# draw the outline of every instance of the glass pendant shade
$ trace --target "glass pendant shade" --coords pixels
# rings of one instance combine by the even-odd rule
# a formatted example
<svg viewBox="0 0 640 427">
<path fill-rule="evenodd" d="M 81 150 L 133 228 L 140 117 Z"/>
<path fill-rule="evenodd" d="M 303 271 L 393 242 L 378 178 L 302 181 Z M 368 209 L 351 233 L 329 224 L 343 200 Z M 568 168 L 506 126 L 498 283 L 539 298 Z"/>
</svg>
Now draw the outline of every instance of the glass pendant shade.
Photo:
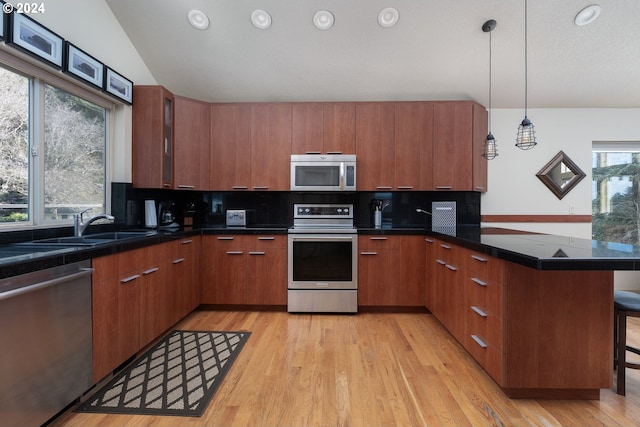
<svg viewBox="0 0 640 427">
<path fill-rule="evenodd" d="M 491 160 L 498 156 L 496 140 L 490 131 L 486 138 L 482 153 L 482 156 L 486 158 L 487 160 Z"/>
<path fill-rule="evenodd" d="M 537 145 L 535 134 L 534 126 L 532 122 L 525 116 L 518 128 L 517 136 L 515 145 L 519 148 L 524 150 L 528 150 L 532 148 Z"/>
</svg>

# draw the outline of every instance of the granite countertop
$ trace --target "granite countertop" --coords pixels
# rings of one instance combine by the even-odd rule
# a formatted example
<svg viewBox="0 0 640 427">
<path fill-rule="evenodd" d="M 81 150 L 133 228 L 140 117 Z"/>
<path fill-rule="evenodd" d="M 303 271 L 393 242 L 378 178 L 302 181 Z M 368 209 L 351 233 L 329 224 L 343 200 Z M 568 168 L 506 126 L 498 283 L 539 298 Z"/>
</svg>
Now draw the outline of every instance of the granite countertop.
<svg viewBox="0 0 640 427">
<path fill-rule="evenodd" d="M 430 236 L 492 256 L 539 270 L 640 270 L 640 246 L 609 242 L 488 227 L 472 226 L 460 226 L 450 229 L 435 231 L 417 227 L 393 227 L 388 226 L 380 228 L 358 228 L 358 235 L 419 235 Z M 51 267 L 107 255 L 195 235 L 236 234 L 288 234 L 289 227 L 285 225 L 272 226 L 234 227 L 215 226 L 168 232 L 160 232 L 152 236 L 109 243 L 91 247 L 66 247 L 54 250 L 41 251 L 34 247 L 32 252 L 13 254 L 9 251 L 3 251 L 4 246 L 0 244 L 0 279 Z"/>
</svg>

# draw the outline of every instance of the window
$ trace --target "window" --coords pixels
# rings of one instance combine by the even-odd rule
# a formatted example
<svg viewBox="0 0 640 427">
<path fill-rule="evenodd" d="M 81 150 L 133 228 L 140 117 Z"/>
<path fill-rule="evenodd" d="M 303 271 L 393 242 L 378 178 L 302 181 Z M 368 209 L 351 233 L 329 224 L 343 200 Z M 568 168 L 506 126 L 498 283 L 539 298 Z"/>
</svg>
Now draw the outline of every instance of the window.
<svg viewBox="0 0 640 427">
<path fill-rule="evenodd" d="M 108 109 L 37 78 L 30 78 L 0 66 L 0 225 L 29 224 L 35 225 L 70 222 L 73 214 L 88 209 L 98 213 L 105 211 L 105 167 L 106 159 L 105 152 Z"/>
<path fill-rule="evenodd" d="M 592 171 L 593 178 L 592 185 L 592 233 L 594 239 L 633 244 L 640 244 L 640 142 L 638 143 L 594 143 L 593 148 Z"/>
</svg>

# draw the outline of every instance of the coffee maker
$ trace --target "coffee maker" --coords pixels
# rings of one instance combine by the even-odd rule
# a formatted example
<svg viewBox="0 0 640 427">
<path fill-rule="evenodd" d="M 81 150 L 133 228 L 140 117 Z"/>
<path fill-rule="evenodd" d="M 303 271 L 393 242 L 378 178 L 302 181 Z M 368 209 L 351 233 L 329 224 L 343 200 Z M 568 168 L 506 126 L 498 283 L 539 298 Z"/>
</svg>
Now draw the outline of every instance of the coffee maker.
<svg viewBox="0 0 640 427">
<path fill-rule="evenodd" d="M 170 230 L 179 228 L 179 224 L 175 222 L 175 203 L 172 201 L 159 201 L 158 220 L 158 228 L 161 229 Z"/>
</svg>

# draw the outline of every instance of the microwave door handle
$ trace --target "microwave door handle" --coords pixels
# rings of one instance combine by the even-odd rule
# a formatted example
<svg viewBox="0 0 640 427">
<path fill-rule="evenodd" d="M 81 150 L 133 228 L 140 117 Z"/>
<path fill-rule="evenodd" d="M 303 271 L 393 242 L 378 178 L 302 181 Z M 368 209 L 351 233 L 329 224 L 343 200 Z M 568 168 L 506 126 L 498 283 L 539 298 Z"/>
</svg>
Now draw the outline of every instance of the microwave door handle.
<svg viewBox="0 0 640 427">
<path fill-rule="evenodd" d="M 344 190 L 345 186 L 345 166 L 344 162 L 341 162 L 340 165 L 340 175 L 339 180 L 340 190 Z"/>
</svg>

